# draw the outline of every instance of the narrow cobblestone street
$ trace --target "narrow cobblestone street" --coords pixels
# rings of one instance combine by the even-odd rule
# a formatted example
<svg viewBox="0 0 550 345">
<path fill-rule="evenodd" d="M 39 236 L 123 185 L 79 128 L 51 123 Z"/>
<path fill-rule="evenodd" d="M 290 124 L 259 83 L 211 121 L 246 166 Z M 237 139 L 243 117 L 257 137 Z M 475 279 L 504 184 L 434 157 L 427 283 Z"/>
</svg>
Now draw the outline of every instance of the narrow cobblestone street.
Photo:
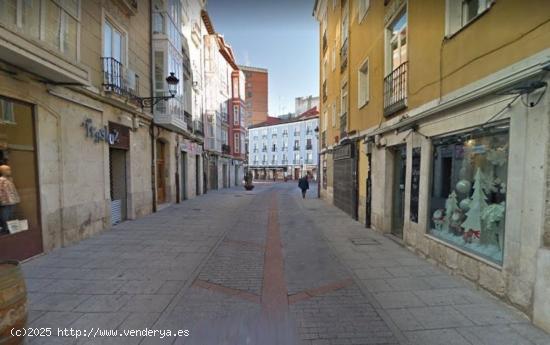
<svg viewBox="0 0 550 345">
<path fill-rule="evenodd" d="M 450 275 L 384 236 L 364 228 L 339 210 L 316 198 L 316 189 L 310 190 L 307 200 L 302 200 L 294 182 L 258 185 L 251 193 L 238 188 L 211 192 L 202 197 L 169 207 L 153 215 L 121 224 L 97 236 L 26 262 L 23 267 L 29 293 L 29 326 L 57 328 L 67 327 L 81 330 L 102 329 L 188 329 L 190 337 L 80 337 L 57 337 L 27 338 L 28 344 L 184 344 L 203 345 L 226 344 L 304 344 L 317 345 L 340 344 L 447 344 L 549 345 L 550 336 L 532 326 L 527 318 L 486 293 L 473 289 L 466 281 Z"/>
</svg>

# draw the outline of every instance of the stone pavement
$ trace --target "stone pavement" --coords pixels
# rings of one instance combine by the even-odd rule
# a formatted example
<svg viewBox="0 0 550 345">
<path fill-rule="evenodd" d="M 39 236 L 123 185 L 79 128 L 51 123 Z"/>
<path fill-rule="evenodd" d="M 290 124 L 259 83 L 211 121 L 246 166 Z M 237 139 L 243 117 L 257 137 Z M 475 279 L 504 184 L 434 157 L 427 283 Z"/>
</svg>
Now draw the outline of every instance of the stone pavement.
<svg viewBox="0 0 550 345">
<path fill-rule="evenodd" d="M 153 215 L 118 225 L 111 230 L 77 244 L 31 260 L 23 265 L 29 292 L 29 327 L 65 327 L 93 332 L 99 330 L 189 330 L 190 337 L 173 336 L 65 337 L 26 338 L 28 344 L 189 344 L 193 345 L 248 344 L 274 345 L 377 344 L 487 344 L 550 345 L 550 336 L 532 326 L 521 314 L 416 256 L 386 237 L 364 228 L 337 209 L 315 198 L 316 190 L 310 190 L 307 200 L 302 200 L 296 184 L 290 183 L 260 184 L 251 193 L 240 189 L 220 190 L 167 208 Z"/>
</svg>

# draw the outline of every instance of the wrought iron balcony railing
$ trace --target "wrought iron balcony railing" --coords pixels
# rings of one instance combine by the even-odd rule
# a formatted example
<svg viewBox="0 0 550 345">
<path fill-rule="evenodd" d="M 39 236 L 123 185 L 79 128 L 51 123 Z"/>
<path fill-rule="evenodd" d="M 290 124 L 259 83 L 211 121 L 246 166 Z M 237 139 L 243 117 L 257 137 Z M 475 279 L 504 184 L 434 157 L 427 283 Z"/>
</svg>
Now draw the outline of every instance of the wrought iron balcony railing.
<svg viewBox="0 0 550 345">
<path fill-rule="evenodd" d="M 221 149 L 222 149 L 222 153 L 227 154 L 231 153 L 230 152 L 230 146 L 227 144 L 222 144 Z"/>
<path fill-rule="evenodd" d="M 103 79 L 103 86 L 105 91 L 109 91 L 124 97 L 128 97 L 137 101 L 139 94 L 139 79 L 136 74 L 131 72 L 124 68 L 123 64 L 114 58 L 110 57 L 102 57 Z"/>
<path fill-rule="evenodd" d="M 186 111 L 184 111 L 184 120 L 187 126 L 188 131 L 191 132 L 192 132 L 194 127 L 193 124 L 192 115 Z"/>
<path fill-rule="evenodd" d="M 312 145 L 310 144 L 308 145 L 306 145 L 306 150 L 312 150 Z"/>
<path fill-rule="evenodd" d="M 294 146 L 293 150 L 294 148 L 294 151 L 299 151 L 300 149 L 300 147 L 298 146 Z"/>
<path fill-rule="evenodd" d="M 345 113 L 341 115 L 340 120 L 340 138 L 343 138 L 347 136 L 347 113 Z"/>
<path fill-rule="evenodd" d="M 406 108 L 407 96 L 407 82 L 408 62 L 405 62 L 392 71 L 389 75 L 384 78 L 384 116 L 388 116 L 402 109 Z"/>
<path fill-rule="evenodd" d="M 194 120 L 193 122 L 193 126 L 195 134 L 198 134 L 204 136 L 204 126 L 202 121 L 198 120 Z"/>
<path fill-rule="evenodd" d="M 341 72 L 343 72 L 347 66 L 348 58 L 348 40 L 347 37 L 342 45 L 340 50 Z"/>
</svg>

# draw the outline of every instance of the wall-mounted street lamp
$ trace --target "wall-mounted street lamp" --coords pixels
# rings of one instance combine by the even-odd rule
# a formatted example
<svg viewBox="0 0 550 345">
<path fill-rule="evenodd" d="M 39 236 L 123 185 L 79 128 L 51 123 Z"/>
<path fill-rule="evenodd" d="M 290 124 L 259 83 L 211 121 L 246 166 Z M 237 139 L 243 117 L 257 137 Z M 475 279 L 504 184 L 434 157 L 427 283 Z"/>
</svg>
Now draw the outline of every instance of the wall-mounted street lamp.
<svg viewBox="0 0 550 345">
<path fill-rule="evenodd" d="M 166 101 L 170 99 L 175 97 L 177 93 L 177 87 L 179 80 L 175 75 L 172 71 L 169 76 L 165 79 L 168 85 L 169 96 L 151 97 L 139 97 L 138 100 L 139 103 L 142 108 L 154 106 L 161 101 Z"/>
</svg>

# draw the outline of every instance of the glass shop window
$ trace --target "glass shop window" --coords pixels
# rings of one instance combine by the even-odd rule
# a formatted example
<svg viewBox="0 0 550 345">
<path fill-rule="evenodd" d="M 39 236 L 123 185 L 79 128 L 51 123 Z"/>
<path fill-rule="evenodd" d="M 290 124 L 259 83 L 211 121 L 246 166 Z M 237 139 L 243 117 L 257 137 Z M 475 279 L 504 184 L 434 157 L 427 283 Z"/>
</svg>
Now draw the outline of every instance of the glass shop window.
<svg viewBox="0 0 550 345">
<path fill-rule="evenodd" d="M 0 98 L 0 259 L 13 258 L 21 259 L 40 253 L 42 244 L 38 218 L 38 205 L 37 174 L 35 162 L 36 154 L 32 106 L 2 98 Z"/>
<path fill-rule="evenodd" d="M 431 219 L 429 233 L 434 236 L 450 244 L 501 265 L 503 258 L 505 228 L 506 190 L 508 158 L 509 130 L 507 125 L 441 139 L 434 140 L 433 178 L 430 213 Z"/>
</svg>

